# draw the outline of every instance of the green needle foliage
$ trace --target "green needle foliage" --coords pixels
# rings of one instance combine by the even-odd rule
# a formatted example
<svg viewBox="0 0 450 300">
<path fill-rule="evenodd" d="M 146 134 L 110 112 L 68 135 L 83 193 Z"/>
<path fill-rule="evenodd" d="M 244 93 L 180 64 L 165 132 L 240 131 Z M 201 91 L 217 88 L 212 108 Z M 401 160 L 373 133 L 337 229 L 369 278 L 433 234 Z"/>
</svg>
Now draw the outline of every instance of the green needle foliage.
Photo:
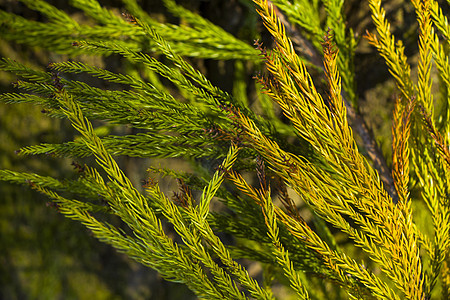
<svg viewBox="0 0 450 300">
<path fill-rule="evenodd" d="M 375 140 L 361 119 L 354 62 L 357 40 L 351 28 L 347 27 L 343 1 L 263 0 L 241 1 L 256 11 L 274 43 L 268 48 L 258 41 L 255 48 L 172 0 L 162 0 L 168 12 L 181 20 L 179 25 L 162 22 L 147 13 L 133 0 L 122 0 L 127 12 L 121 15 L 93 0 L 72 0 L 70 5 L 83 11 L 89 22 L 83 22 L 42 0 L 21 1 L 44 16 L 45 22 L 32 21 L 12 13 L 0 11 L 1 39 L 69 56 L 71 60 L 53 63 L 44 71 L 8 58 L 0 60 L 0 69 L 21 77 L 14 85 L 23 92 L 3 93 L 0 98 L 5 103 L 29 103 L 40 106 L 46 115 L 68 120 L 77 133 L 72 141 L 25 146 L 17 151 L 19 155 L 48 155 L 74 158 L 93 157 L 89 165 L 77 165 L 78 178 L 62 179 L 11 170 L 0 170 L 0 180 L 26 185 L 48 196 L 60 213 L 85 225 L 95 237 L 142 264 L 158 271 L 165 279 L 184 284 L 200 298 L 223 299 L 269 299 L 289 297 L 276 292 L 276 285 L 291 286 L 290 295 L 302 299 L 448 299 L 450 295 L 450 209 L 448 200 L 450 192 L 450 65 L 448 59 L 450 32 L 447 17 L 438 2 L 411 0 L 418 23 L 418 49 L 417 80 L 413 77 L 402 41 L 393 35 L 381 1 L 368 0 L 374 29 L 363 37 L 380 53 L 398 88 L 392 120 L 392 158 L 384 157 L 377 149 Z M 136 184 L 117 162 L 118 156 L 158 159 L 182 159 L 192 165 L 189 170 L 149 166 L 149 174 L 143 186 Z M 232 94 L 217 87 L 195 66 L 202 58 L 235 62 L 236 78 Z M 80 53 L 125 60 L 127 68 L 120 73 L 79 61 Z M 242 75 L 246 67 L 263 69 L 262 74 L 255 77 L 255 84 L 260 90 L 253 104 L 247 95 L 248 83 Z M 180 188 L 172 196 L 159 185 L 158 178 L 177 179 Z M 115 88 L 100 88 L 88 81 L 77 81 L 77 74 L 86 74 Z M 262 277 L 249 271 L 253 265 L 260 265 Z M 133 128 L 128 135 L 113 130 L 124 127 Z M 126 226 L 119 227 L 110 221 L 114 215 Z M 295 50 L 294 44 L 303 46 L 301 53 Z"/>
</svg>

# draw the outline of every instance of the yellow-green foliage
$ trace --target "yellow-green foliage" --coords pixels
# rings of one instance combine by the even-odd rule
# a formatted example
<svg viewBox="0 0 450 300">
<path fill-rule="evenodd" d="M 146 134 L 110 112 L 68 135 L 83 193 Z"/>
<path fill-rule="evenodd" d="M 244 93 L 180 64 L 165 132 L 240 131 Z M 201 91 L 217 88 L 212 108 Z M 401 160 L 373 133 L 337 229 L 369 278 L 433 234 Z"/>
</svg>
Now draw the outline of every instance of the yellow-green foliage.
<svg viewBox="0 0 450 300">
<path fill-rule="evenodd" d="M 48 18 L 48 23 L 36 22 L 2 11 L 0 21 L 5 30 L 2 38 L 72 56 L 83 53 L 121 56 L 127 60 L 130 70 L 117 73 L 81 62 L 71 61 L 51 63 L 48 71 L 37 70 L 7 58 L 0 61 L 0 69 L 23 77 L 15 85 L 25 93 L 2 93 L 0 100 L 10 103 L 26 102 L 41 105 L 49 116 L 67 118 L 80 135 L 71 142 L 28 146 L 18 150 L 21 155 L 51 154 L 64 157 L 95 157 L 95 166 L 79 166 L 79 179 L 66 180 L 10 170 L 0 170 L 0 180 L 26 184 L 51 198 L 60 213 L 85 225 L 96 237 L 139 262 L 156 270 L 167 280 L 184 283 L 199 297 L 217 299 L 268 299 L 289 297 L 276 291 L 276 285 L 291 286 L 291 296 L 303 299 L 447 299 L 450 295 L 449 240 L 450 126 L 448 45 L 450 31 L 447 18 L 435 0 L 411 1 L 418 23 L 418 52 L 417 79 L 413 78 L 402 41 L 392 35 L 389 21 L 380 1 L 368 0 L 375 30 L 364 37 L 382 56 L 399 90 L 392 118 L 392 156 L 390 169 L 360 115 L 353 62 L 357 43 L 352 30 L 345 25 L 344 1 L 254 0 L 252 4 L 275 43 L 270 50 L 258 41 L 255 49 L 198 15 L 169 0 L 162 1 L 169 12 L 183 20 L 182 25 L 161 23 L 141 9 L 134 0 L 123 0 L 128 12 L 122 17 L 103 7 L 95 0 L 77 0 L 71 2 L 93 20 L 90 24 L 80 23 L 67 14 L 43 1 L 22 1 Z M 118 155 L 148 158 L 182 158 L 192 164 L 192 171 L 149 166 L 149 170 L 178 180 L 181 189 L 171 198 L 162 191 L 154 175 L 149 176 L 141 192 L 115 160 Z M 236 61 L 237 80 L 232 95 L 215 86 L 184 57 Z M 265 70 L 255 79 L 261 89 L 259 110 L 250 105 L 242 73 L 245 66 L 261 67 Z M 99 136 L 91 120 L 100 120 L 114 126 L 127 125 L 139 130 L 135 134 Z M 84 73 L 120 85 L 121 89 L 101 89 L 82 81 L 66 79 L 63 73 Z M 105 215 L 117 215 L 127 226 L 124 230 L 106 222 Z M 259 280 L 248 271 L 248 264 L 263 266 L 263 280 Z M 438 76 L 441 94 L 436 101 L 432 91 L 432 76 Z M 291 34 L 304 40 L 305 54 L 295 50 Z M 309 67 L 313 67 L 320 78 L 312 78 Z M 276 108 L 284 115 L 284 121 L 275 112 Z M 224 239 L 222 233 L 227 233 L 232 239 Z M 320 86 L 321 78 L 328 88 Z"/>
</svg>

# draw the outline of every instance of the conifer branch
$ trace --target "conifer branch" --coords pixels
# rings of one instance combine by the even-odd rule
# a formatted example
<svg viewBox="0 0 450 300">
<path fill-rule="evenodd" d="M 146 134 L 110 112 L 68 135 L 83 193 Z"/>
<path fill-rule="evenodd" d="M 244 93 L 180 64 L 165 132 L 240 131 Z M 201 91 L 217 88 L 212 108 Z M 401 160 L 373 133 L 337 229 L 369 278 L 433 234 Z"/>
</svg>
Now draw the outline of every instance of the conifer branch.
<svg viewBox="0 0 450 300">
<path fill-rule="evenodd" d="M 411 116 L 414 109 L 415 102 L 412 99 L 403 110 L 400 99 L 397 99 L 394 111 L 392 131 L 393 143 L 393 177 L 399 197 L 399 202 L 397 203 L 400 209 L 404 210 L 405 214 L 410 211 L 410 205 L 408 188 L 409 178 L 409 143 Z"/>
<path fill-rule="evenodd" d="M 278 263 L 279 263 L 285 272 L 285 276 L 289 279 L 291 283 L 291 287 L 295 290 L 297 294 L 300 299 L 310 299 L 309 295 L 301 281 L 300 277 L 294 267 L 289 257 L 288 253 L 280 242 L 278 237 L 279 231 L 277 224 L 277 220 L 275 215 L 274 206 L 271 199 L 268 195 L 270 194 L 270 190 L 266 191 L 260 191 L 266 193 L 266 195 L 262 195 L 262 205 L 268 230 L 268 234 L 272 241 L 274 248 L 274 253 Z"/>
<path fill-rule="evenodd" d="M 210 226 L 206 221 L 207 210 L 211 198 L 214 194 L 224 175 L 231 167 L 236 158 L 237 152 L 237 147 L 232 145 L 228 154 L 222 165 L 213 177 L 208 186 L 204 191 L 199 205 L 196 209 L 191 206 L 187 207 L 186 213 L 192 221 L 192 225 L 197 229 L 197 233 L 208 243 L 216 254 L 227 267 L 229 272 L 239 280 L 241 285 L 247 288 L 253 297 L 260 299 L 271 299 L 272 297 L 265 291 L 261 289 L 256 281 L 250 277 L 245 269 L 237 263 L 233 261 L 229 252 L 221 241 L 213 232 Z M 174 217 L 172 211 L 176 212 L 177 210 L 175 206 L 166 200 L 164 196 L 160 197 L 164 203 L 163 207 L 171 207 L 170 211 L 165 208 L 167 217 L 173 222 L 177 222 L 180 216 Z M 215 268 L 211 261 L 206 266 L 213 267 L 212 271 L 217 273 L 219 283 L 224 280 L 231 283 L 230 279 L 227 279 L 227 274 Z M 187 238 L 192 239 L 191 233 L 185 231 L 185 225 L 175 223 L 174 226 L 180 226 L 178 232 Z M 199 236 L 190 244 L 192 248 L 201 247 L 200 240 Z M 153 196 L 160 193 L 156 185 L 150 189 L 147 189 Z M 199 255 L 198 259 L 204 258 L 207 253 L 203 250 Z"/>
<path fill-rule="evenodd" d="M 449 25 L 447 16 L 443 13 L 442 8 L 440 7 L 438 2 L 434 0 L 432 0 L 427 2 L 431 3 L 430 4 L 430 12 L 432 19 L 433 23 L 443 36 L 448 41 L 450 37 L 450 27 Z"/>
<path fill-rule="evenodd" d="M 450 168 L 450 153 L 449 146 L 445 143 L 444 139 L 440 134 L 435 127 L 433 120 L 432 122 L 432 117 L 428 111 L 422 106 L 420 106 L 420 112 L 421 112 L 426 129 L 432 138 L 437 148 L 439 155 L 440 153 L 441 158 L 446 164 L 447 169 Z"/>
<path fill-rule="evenodd" d="M 400 246 L 403 242 L 400 234 L 403 223 L 393 225 L 389 220 L 401 218 L 399 212 L 390 204 L 389 207 L 382 204 L 390 203 L 383 200 L 375 202 L 371 201 L 372 208 L 367 207 L 363 202 L 348 200 L 351 195 L 344 193 L 339 186 L 345 182 L 337 183 L 331 178 L 317 170 L 311 165 L 303 163 L 301 159 L 283 151 L 274 143 L 266 139 L 250 121 L 243 119 L 237 113 L 238 118 L 245 127 L 254 146 L 258 151 L 271 165 L 274 171 L 283 173 L 277 173 L 294 187 L 299 195 L 304 195 L 303 198 L 313 209 L 318 214 L 336 227 L 341 229 L 355 239 L 356 244 L 372 255 L 374 260 L 383 265 L 383 269 L 398 285 L 404 292 L 408 293 L 408 287 L 405 278 L 409 277 L 408 272 L 404 269 L 409 262 L 400 259 L 407 253 L 401 253 L 406 249 Z M 349 216 L 362 226 L 363 234 L 350 226 L 341 214 Z M 359 210 L 370 212 L 368 216 L 373 219 L 374 223 L 364 218 L 351 207 L 350 201 L 357 205 Z M 397 264 L 391 265 L 384 255 L 392 255 Z M 391 224 L 391 227 L 379 228 L 374 224 Z M 317 186 L 317 183 L 326 183 L 326 186 Z M 411 233 L 413 229 L 409 227 L 406 232 Z M 374 247 L 373 243 L 377 244 L 381 249 Z M 350 190 L 358 190 L 356 186 Z"/>
<path fill-rule="evenodd" d="M 165 247 L 172 247 L 172 251 L 178 254 L 178 259 L 184 256 L 177 251 L 176 247 L 173 243 L 164 233 L 160 223 L 152 211 L 148 206 L 146 199 L 136 191 L 129 180 L 117 165 L 117 164 L 107 152 L 100 140 L 93 131 L 92 126 L 88 120 L 84 118 L 79 106 L 69 97 L 63 89 L 57 95 L 58 99 L 63 107 L 63 111 L 71 121 L 73 126 L 83 135 L 85 144 L 92 150 L 96 157 L 97 162 L 107 173 L 120 190 L 121 197 L 113 196 L 110 203 L 113 209 L 117 211 L 120 216 L 125 219 L 136 218 L 129 214 L 136 213 L 142 215 L 139 219 L 142 223 L 131 222 L 130 225 L 135 226 L 141 234 L 145 234 L 149 240 L 159 245 L 166 251 Z M 128 207 L 131 210 L 123 210 Z"/>
<path fill-rule="evenodd" d="M 246 299 L 246 297 L 239 291 L 235 281 L 214 261 L 204 245 L 202 244 L 201 237 L 199 230 L 191 231 L 193 230 L 187 230 L 187 226 L 181 213 L 180 209 L 171 202 L 162 194 L 157 185 L 147 187 L 146 191 L 154 198 L 158 200 L 161 204 L 161 207 L 165 216 L 174 226 L 178 234 L 182 237 L 185 244 L 192 252 L 194 258 L 202 262 L 211 272 L 218 287 L 225 293 L 226 297 L 234 299 Z"/>
<path fill-rule="evenodd" d="M 24 1 L 29 7 L 49 16 L 50 22 L 46 23 L 28 20 L 14 14 L 0 11 L 0 22 L 6 26 L 2 31 L 2 37 L 8 40 L 13 40 L 27 45 L 43 47 L 62 54 L 77 55 L 86 52 L 72 46 L 73 40 L 78 41 L 82 40 L 89 41 L 97 40 L 110 41 L 140 52 L 144 45 L 152 42 L 143 38 L 143 32 L 136 27 L 129 24 L 122 18 L 103 7 L 96 1 L 77 0 L 70 3 L 80 9 L 98 24 L 90 25 L 81 25 L 72 18 L 66 16 L 63 12 L 48 4 L 43 4 L 43 1 Z M 220 59 L 241 59 L 258 61 L 255 51 L 251 46 L 237 39 L 222 29 L 215 25 L 200 29 L 172 24 L 163 24 L 145 15 L 150 24 L 162 32 L 165 38 L 170 41 L 173 48 L 180 54 L 193 57 Z M 106 54 L 112 53 L 101 49 L 96 49 L 97 53 Z M 131 8 L 135 7 L 132 0 L 124 1 Z M 207 22 L 199 17 L 195 21 Z M 40 41 L 35 40 L 38 34 Z"/>
<path fill-rule="evenodd" d="M 419 29 L 419 50 L 418 81 L 417 85 L 418 93 L 418 100 L 431 115 L 434 116 L 433 101 L 431 94 L 431 80 L 430 76 L 431 66 L 431 47 L 433 32 L 431 25 L 430 10 L 430 1 L 424 1 L 423 3 L 419 3 L 419 1 L 413 1 L 418 15 Z"/>
<path fill-rule="evenodd" d="M 361 139 L 367 153 L 385 186 L 386 189 L 396 203 L 398 197 L 395 188 L 391 172 L 381 151 L 374 138 L 373 134 L 370 130 L 364 119 L 358 111 L 356 99 L 350 97 L 351 102 L 342 96 L 347 112 L 347 116 L 353 129 L 357 132 Z M 282 22 L 293 41 L 300 46 L 300 53 L 308 58 L 307 62 L 313 62 L 313 66 L 323 69 L 322 59 L 319 54 L 318 50 L 308 43 L 296 29 L 291 26 L 285 19 L 280 17 L 280 21 Z M 350 79 L 353 75 L 349 74 L 345 74 L 344 80 L 348 83 L 344 85 L 345 92 L 350 95 L 355 95 L 355 87 L 352 79 Z M 345 55 L 346 64 L 352 64 L 351 54 L 354 40 L 350 32 L 351 46 L 347 55 Z M 349 65 L 343 68 L 342 61 L 343 55 L 338 56 L 339 64 L 339 69 L 347 73 Z M 320 36 L 316 37 L 317 41 L 321 41 L 325 33 L 323 31 Z M 341 39 L 340 49 L 347 42 Z M 280 6 L 289 11 L 289 7 Z M 339 27 L 344 22 L 338 22 Z M 333 8 L 333 13 L 336 11 Z"/>
<path fill-rule="evenodd" d="M 390 32 L 390 23 L 385 19 L 386 14 L 385 10 L 381 7 L 381 0 L 370 0 L 369 3 L 372 14 L 372 18 L 377 30 L 378 36 L 377 36 L 366 31 L 366 37 L 370 44 L 376 47 L 381 56 L 384 58 L 391 74 L 396 80 L 397 85 L 403 95 L 404 99 L 410 99 L 413 95 L 413 84 L 410 78 L 410 67 L 406 60 L 403 43 L 399 39 L 396 44 L 394 36 Z"/>
<path fill-rule="evenodd" d="M 347 27 L 343 1 L 255 0 L 256 12 L 275 41 L 273 49 L 267 50 L 257 41 L 255 49 L 174 0 L 162 0 L 168 12 L 182 21 L 176 24 L 162 23 L 142 9 L 135 0 L 122 1 L 130 14 L 120 15 L 97 0 L 73 0 L 72 6 L 80 9 L 88 18 L 78 18 L 41 0 L 22 0 L 28 7 L 45 17 L 45 21 L 35 21 L 0 10 L 0 32 L 4 40 L 74 56 L 78 54 L 115 55 L 125 58 L 126 66 L 118 72 L 112 67 L 108 70 L 81 62 L 57 62 L 41 68 L 5 58 L 0 60 L 0 71 L 7 71 L 20 77 L 14 86 L 22 91 L 1 93 L 0 101 L 7 103 L 25 103 L 42 106 L 45 116 L 67 119 L 79 134 L 74 139 L 58 144 L 50 142 L 21 147 L 16 153 L 20 155 L 48 155 L 56 157 L 94 157 L 97 168 L 73 161 L 73 175 L 58 179 L 33 173 L 0 169 L 0 180 L 30 187 L 51 199 L 47 205 L 88 228 L 95 237 L 144 265 L 153 268 L 168 280 L 183 283 L 201 299 L 273 299 L 278 296 L 273 283 L 292 287 L 291 293 L 301 299 L 326 299 L 347 294 L 352 299 L 431 299 L 439 290 L 446 299 L 450 293 L 449 259 L 450 237 L 450 211 L 448 200 L 450 192 L 450 106 L 447 99 L 450 83 L 450 70 L 447 52 L 449 33 L 447 18 L 437 0 L 412 1 L 418 24 L 418 81 L 413 81 L 403 44 L 394 37 L 380 0 L 369 0 L 369 6 L 376 33 L 367 33 L 366 37 L 384 59 L 401 94 L 395 104 L 392 127 L 392 175 L 358 109 L 353 65 L 356 45 L 352 30 Z M 116 161 L 115 155 L 145 158 L 178 158 L 190 164 L 189 171 L 172 166 L 149 166 L 149 172 L 177 182 L 179 187 L 167 194 L 152 174 L 141 182 L 145 194 Z M 231 91 L 218 87 L 194 66 L 197 60 L 188 62 L 183 56 L 222 60 L 235 59 Z M 264 92 L 252 100 L 245 67 L 259 66 L 262 61 L 265 65 L 264 72 L 256 77 L 255 85 Z M 310 66 L 323 71 L 325 94 L 309 71 Z M 434 65 L 438 72 L 441 97 L 435 97 L 431 79 Z M 359 133 L 371 162 L 360 152 L 353 131 Z M 263 265 L 262 280 L 249 271 L 254 262 Z M 296 52 L 293 40 L 307 45 L 302 57 Z M 94 86 L 93 78 L 114 86 L 106 89 Z M 116 217 L 128 228 L 121 229 L 108 220 Z M 257 22 L 252 18 L 248 29 L 255 35 Z"/>
<path fill-rule="evenodd" d="M 198 292 L 198 295 L 215 299 L 220 299 L 225 296 L 221 291 L 217 290 L 208 279 L 201 268 L 197 267 L 195 263 L 182 255 L 180 249 L 174 248 L 158 249 L 158 247 L 153 247 L 147 242 L 143 242 L 123 233 L 108 223 L 100 222 L 88 213 L 81 202 L 66 199 L 53 192 L 35 185 L 35 189 L 47 195 L 54 200 L 57 205 L 58 210 L 70 218 L 82 222 L 100 240 L 106 242 L 135 259 L 139 262 L 152 267 L 158 270 L 167 276 L 178 278 L 184 282 L 194 291 Z M 174 263 L 170 259 L 176 259 L 182 268 L 171 268 L 170 265 Z M 194 278 L 189 278 L 192 276 L 197 276 Z M 172 255 L 165 259 L 171 253 Z"/>
</svg>

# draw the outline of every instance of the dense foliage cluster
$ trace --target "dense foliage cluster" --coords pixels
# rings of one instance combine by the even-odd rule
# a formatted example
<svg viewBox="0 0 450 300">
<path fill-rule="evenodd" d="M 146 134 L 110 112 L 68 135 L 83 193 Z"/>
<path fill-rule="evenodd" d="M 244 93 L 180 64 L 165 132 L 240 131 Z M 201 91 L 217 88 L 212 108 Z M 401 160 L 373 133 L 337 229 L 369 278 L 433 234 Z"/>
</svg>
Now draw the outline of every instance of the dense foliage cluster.
<svg viewBox="0 0 450 300">
<path fill-rule="evenodd" d="M 0 69 L 21 77 L 14 85 L 22 91 L 0 94 L 0 100 L 7 103 L 29 103 L 40 106 L 47 116 L 68 120 L 77 133 L 72 141 L 25 146 L 16 152 L 20 155 L 47 155 L 77 159 L 92 157 L 91 164 L 74 163 L 78 177 L 67 179 L 14 170 L 0 170 L 0 180 L 26 185 L 48 196 L 58 212 L 85 225 L 94 236 L 144 265 L 155 269 L 167 280 L 183 283 L 199 297 L 215 299 L 268 299 L 289 297 L 275 293 L 275 284 L 291 287 L 290 296 L 302 299 L 413 299 L 448 298 L 450 294 L 449 238 L 450 140 L 450 66 L 448 59 L 450 26 L 437 0 L 411 1 L 418 23 L 418 49 L 417 80 L 413 78 L 402 41 L 394 37 L 380 0 L 368 0 L 374 30 L 364 36 L 384 60 L 398 88 L 392 120 L 392 158 L 386 158 L 361 116 L 354 61 L 356 48 L 361 41 L 346 24 L 344 1 L 266 0 L 242 1 L 242 5 L 255 8 L 270 39 L 250 45 L 199 15 L 170 0 L 162 0 L 169 14 L 180 19 L 179 24 L 162 21 L 144 11 L 135 0 L 122 0 L 126 11 L 121 14 L 102 6 L 95 0 L 72 0 L 70 5 L 83 11 L 86 20 L 81 21 L 42 0 L 23 0 L 25 4 L 45 17 L 43 22 L 28 19 L 7 11 L 0 11 L 1 39 L 32 47 L 40 47 L 72 59 L 51 63 L 45 71 L 8 58 L 0 60 Z M 181 159 L 189 163 L 189 169 L 149 166 L 149 174 L 142 186 L 137 185 L 116 161 L 121 156 L 157 159 Z M 209 59 L 235 62 L 232 93 L 215 86 L 201 71 L 201 62 Z M 124 68 L 118 72 L 84 62 L 81 55 L 92 55 L 125 61 Z M 171 195 L 161 189 L 157 179 L 173 178 L 180 188 Z M 243 74 L 248 66 L 262 70 L 250 87 Z M 247 266 L 260 264 L 262 277 L 251 274 Z M 77 80 L 80 73 L 88 74 L 94 80 Z M 255 86 L 258 92 L 252 100 L 248 95 Z M 119 218 L 123 224 L 111 223 L 112 216 Z M 125 127 L 133 129 L 126 134 L 117 129 Z M 93 83 L 108 82 L 101 88 Z M 440 85 L 437 93 L 431 83 Z"/>
</svg>

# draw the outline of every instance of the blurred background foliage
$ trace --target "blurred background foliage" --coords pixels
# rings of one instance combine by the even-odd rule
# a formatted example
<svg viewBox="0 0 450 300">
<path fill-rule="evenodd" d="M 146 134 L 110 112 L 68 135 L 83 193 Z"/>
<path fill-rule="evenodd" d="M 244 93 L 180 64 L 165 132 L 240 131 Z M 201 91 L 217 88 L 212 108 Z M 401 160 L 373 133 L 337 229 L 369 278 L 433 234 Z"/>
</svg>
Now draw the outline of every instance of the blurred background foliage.
<svg viewBox="0 0 450 300">
<path fill-rule="evenodd" d="M 0 181 L 0 299 L 187 299 L 195 297 L 183 286 L 167 282 L 160 278 L 157 273 L 134 262 L 93 238 L 82 225 L 63 217 L 53 208 L 46 205 L 49 200 L 26 187 L 19 188 Z M 63 141 L 74 135 L 72 128 L 63 120 L 51 119 L 41 112 L 40 108 L 27 105 L 9 105 L 0 103 L 0 168 L 39 173 L 59 178 L 73 177 L 75 172 L 70 160 L 62 160 L 46 156 L 34 157 L 22 157 L 13 152 L 23 146 Z M 383 61 L 365 41 L 360 39 L 355 58 L 356 75 L 360 110 L 373 131 L 386 157 L 390 157 L 391 146 L 390 123 L 395 86 Z M 198 13 L 250 45 L 259 37 L 269 46 L 268 34 L 264 32 L 251 2 L 247 0 L 182 0 L 177 0 L 178 4 Z M 107 66 L 112 72 L 124 72 L 128 66 L 114 56 L 102 58 L 92 56 L 70 57 L 49 52 L 44 49 L 22 45 L 2 39 L 2 24 L 0 20 L 0 57 L 7 57 L 44 70 L 49 63 L 70 59 L 79 60 L 100 66 Z M 210 59 L 189 59 L 215 84 L 231 94 L 237 83 L 236 74 L 244 81 L 250 82 L 258 67 L 251 63 L 237 64 L 233 61 L 218 61 Z M 417 27 L 412 6 L 400 0 L 385 1 L 384 6 L 392 23 L 394 35 L 403 40 L 413 71 L 416 61 L 416 35 Z M 359 38 L 372 27 L 368 5 L 365 1 L 350 0 L 345 3 L 348 24 Z M 119 162 L 138 186 L 146 176 L 145 169 L 149 166 L 149 162 L 122 158 Z M 0 0 L 0 9 L 34 20 L 43 21 L 44 17 L 15 0 Z M 160 0 L 148 0 L 139 2 L 144 10 L 157 19 L 175 23 L 180 21 L 169 15 Z M 67 5 L 67 0 L 48 0 L 50 4 L 64 10 L 81 22 L 88 19 L 78 10 Z M 11 82 L 17 79 L 5 73 L 0 73 L 0 89 L 3 93 L 12 89 Z M 123 11 L 120 0 L 101 0 L 100 4 L 119 13 Z M 247 91 L 249 102 L 256 97 L 252 85 L 248 85 Z M 173 183 L 167 182 L 165 188 L 168 192 L 172 187 Z M 172 160 L 161 164 L 177 163 Z M 93 81 L 91 77 L 80 80 Z M 443 9 L 448 10 L 448 6 L 442 5 Z"/>
</svg>

